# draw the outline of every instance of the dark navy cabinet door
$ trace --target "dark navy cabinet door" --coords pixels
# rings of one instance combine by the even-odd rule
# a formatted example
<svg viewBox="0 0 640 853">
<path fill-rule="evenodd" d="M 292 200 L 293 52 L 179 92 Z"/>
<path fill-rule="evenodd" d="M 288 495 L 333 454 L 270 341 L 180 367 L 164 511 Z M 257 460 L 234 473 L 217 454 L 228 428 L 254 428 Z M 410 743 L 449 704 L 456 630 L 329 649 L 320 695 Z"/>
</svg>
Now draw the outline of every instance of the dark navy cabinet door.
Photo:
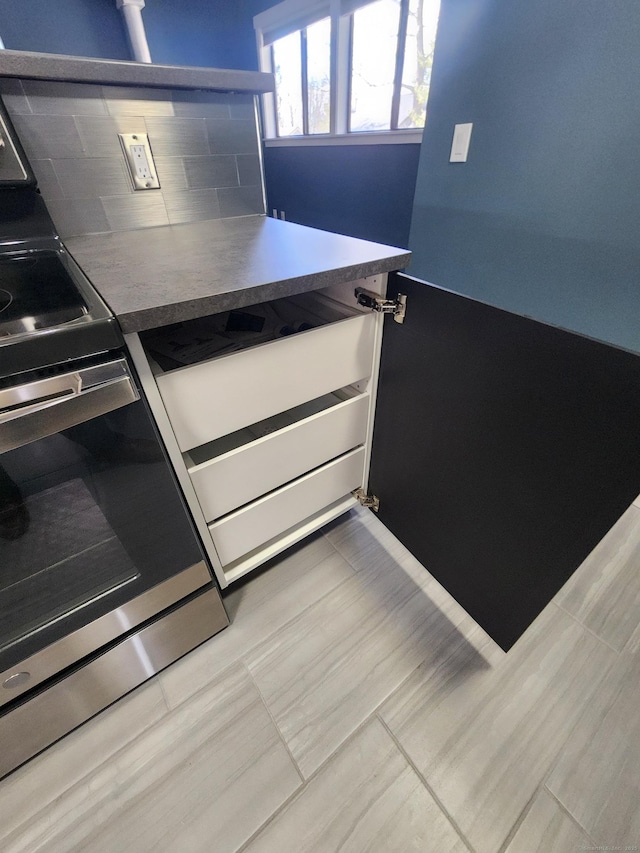
<svg viewBox="0 0 640 853">
<path fill-rule="evenodd" d="M 385 321 L 378 401 L 373 441 L 370 490 L 381 499 L 379 518 L 503 648 L 508 650 L 640 492 L 640 356 L 478 302 L 398 273 L 390 277 L 388 294 L 407 293 L 408 309 L 404 325 Z"/>
</svg>

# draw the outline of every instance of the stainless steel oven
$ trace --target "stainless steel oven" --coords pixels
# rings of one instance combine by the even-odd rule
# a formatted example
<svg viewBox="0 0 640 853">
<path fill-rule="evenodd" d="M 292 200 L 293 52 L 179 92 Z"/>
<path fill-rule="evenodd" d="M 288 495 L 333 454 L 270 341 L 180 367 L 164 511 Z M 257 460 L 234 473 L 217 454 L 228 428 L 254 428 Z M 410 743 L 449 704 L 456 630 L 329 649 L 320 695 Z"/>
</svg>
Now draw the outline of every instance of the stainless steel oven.
<svg viewBox="0 0 640 853">
<path fill-rule="evenodd" d="M 3 162 L 2 156 L 21 157 L 18 143 L 0 149 L 0 584 L 0 778 L 229 623 L 146 403 L 139 391 L 120 333 L 110 312 L 62 246 L 31 181 L 27 165 Z M 0 138 L 9 132 L 0 115 Z"/>
<path fill-rule="evenodd" d="M 106 357 L 90 357 L 72 365 L 51 366 L 0 380 L 0 710 L 7 712 L 0 717 L 0 776 L 14 767 L 93 713 L 226 625 L 226 617 L 145 404 L 123 353 L 111 353 Z M 169 638 L 156 626 L 151 645 L 139 629 L 181 601 L 192 607 L 179 626 L 172 625 Z M 96 695 L 95 672 L 96 660 L 103 676 Z M 206 602 L 191 600 L 207 592 Z"/>
</svg>

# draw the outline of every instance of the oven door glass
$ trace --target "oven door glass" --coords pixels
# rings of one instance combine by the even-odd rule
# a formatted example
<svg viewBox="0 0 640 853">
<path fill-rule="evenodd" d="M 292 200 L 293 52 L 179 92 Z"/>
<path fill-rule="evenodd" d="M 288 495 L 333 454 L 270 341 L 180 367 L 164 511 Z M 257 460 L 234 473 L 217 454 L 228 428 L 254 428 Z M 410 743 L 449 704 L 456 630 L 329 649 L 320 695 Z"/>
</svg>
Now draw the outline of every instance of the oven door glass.
<svg viewBox="0 0 640 853">
<path fill-rule="evenodd" d="M 29 656 L 203 559 L 202 554 L 144 402 L 138 401 L 0 454 L 0 673 L 14 666 Z"/>
</svg>

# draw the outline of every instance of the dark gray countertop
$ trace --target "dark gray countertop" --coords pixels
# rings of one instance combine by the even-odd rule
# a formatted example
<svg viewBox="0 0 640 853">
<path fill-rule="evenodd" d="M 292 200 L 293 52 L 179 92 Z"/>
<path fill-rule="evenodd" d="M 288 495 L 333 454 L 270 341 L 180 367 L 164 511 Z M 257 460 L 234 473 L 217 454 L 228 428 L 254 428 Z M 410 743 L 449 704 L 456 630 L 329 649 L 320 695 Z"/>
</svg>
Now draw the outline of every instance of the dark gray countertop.
<svg viewBox="0 0 640 853">
<path fill-rule="evenodd" d="M 190 88 L 240 92 L 262 93 L 274 90 L 274 75 L 260 72 L 199 67 L 174 66 L 78 57 L 22 51 L 1 50 L 0 55 L 0 76 L 78 82 L 172 88 Z"/>
<path fill-rule="evenodd" d="M 67 247 L 117 317 L 125 333 L 136 332 L 295 294 L 376 274 L 406 268 L 411 254 L 406 250 L 352 238 L 262 216 L 249 216 L 121 232 L 74 237 L 64 241 Z"/>
</svg>

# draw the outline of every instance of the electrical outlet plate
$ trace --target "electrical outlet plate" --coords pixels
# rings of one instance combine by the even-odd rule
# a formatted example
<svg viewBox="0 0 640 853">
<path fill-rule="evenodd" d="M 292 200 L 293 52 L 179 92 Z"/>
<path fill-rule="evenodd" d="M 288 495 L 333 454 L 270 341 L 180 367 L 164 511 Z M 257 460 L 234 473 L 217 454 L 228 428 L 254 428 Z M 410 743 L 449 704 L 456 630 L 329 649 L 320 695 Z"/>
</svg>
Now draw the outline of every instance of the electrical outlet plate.
<svg viewBox="0 0 640 853">
<path fill-rule="evenodd" d="M 143 133 L 118 134 L 129 169 L 135 190 L 158 189 L 160 185 L 147 134 Z"/>
</svg>

